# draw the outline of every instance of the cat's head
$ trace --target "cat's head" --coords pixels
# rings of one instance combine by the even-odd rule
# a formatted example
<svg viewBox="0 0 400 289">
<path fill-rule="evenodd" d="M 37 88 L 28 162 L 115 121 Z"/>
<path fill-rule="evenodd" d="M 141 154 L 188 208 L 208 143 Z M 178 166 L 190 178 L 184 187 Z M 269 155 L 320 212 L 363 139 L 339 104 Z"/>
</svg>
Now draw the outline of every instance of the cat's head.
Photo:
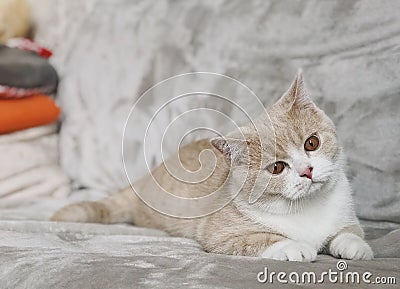
<svg viewBox="0 0 400 289">
<path fill-rule="evenodd" d="M 309 97 L 304 85 L 303 74 L 299 71 L 294 81 L 287 92 L 267 111 L 268 115 L 262 116 L 252 124 L 230 134 L 225 138 L 215 138 L 211 142 L 231 163 L 231 177 L 230 186 L 234 190 L 243 186 L 242 190 L 249 201 L 264 207 L 268 207 L 270 203 L 276 200 L 290 203 L 294 201 L 310 198 L 319 194 L 323 194 L 326 188 L 333 184 L 341 172 L 342 167 L 341 148 L 338 143 L 336 129 L 333 123 L 325 113 L 315 105 Z"/>
</svg>

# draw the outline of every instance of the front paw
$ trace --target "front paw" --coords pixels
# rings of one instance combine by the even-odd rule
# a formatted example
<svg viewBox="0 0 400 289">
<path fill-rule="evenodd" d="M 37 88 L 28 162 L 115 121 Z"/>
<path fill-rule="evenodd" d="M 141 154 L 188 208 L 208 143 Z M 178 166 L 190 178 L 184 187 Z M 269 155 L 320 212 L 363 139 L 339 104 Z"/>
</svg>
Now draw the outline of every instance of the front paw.
<svg viewBox="0 0 400 289">
<path fill-rule="evenodd" d="M 310 262 L 315 260 L 317 255 L 317 250 L 306 243 L 302 242 L 298 242 L 291 240 L 287 239 L 287 240 L 277 242 L 268 247 L 266 250 L 261 253 L 261 257 L 271 259 L 286 261 L 299 261 Z"/>
<path fill-rule="evenodd" d="M 361 260 L 369 260 L 373 258 L 373 253 L 369 245 L 360 237 L 354 234 L 348 233 L 344 233 L 339 235 L 330 242 L 329 249 L 330 252 L 334 257 L 346 259 Z"/>
</svg>

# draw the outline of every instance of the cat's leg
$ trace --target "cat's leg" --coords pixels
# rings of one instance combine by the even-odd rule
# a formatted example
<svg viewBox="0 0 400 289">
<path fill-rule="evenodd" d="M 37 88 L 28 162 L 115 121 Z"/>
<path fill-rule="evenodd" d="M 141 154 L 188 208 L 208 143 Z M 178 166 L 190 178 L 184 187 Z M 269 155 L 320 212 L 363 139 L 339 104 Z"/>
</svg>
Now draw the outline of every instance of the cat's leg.
<svg viewBox="0 0 400 289">
<path fill-rule="evenodd" d="M 328 252 L 333 256 L 338 258 L 360 260 L 369 260 L 373 258 L 373 254 L 372 250 L 368 244 L 364 241 L 363 236 L 363 232 L 359 225 L 353 225 L 347 227 L 343 229 L 332 239 L 330 241 L 327 246 Z"/>
<path fill-rule="evenodd" d="M 317 250 L 310 245 L 304 242 L 295 241 L 290 239 L 286 239 L 275 243 L 266 249 L 262 252 L 261 257 L 278 260 L 289 261 L 298 261 L 311 262 L 315 260 L 317 255 Z"/>
<path fill-rule="evenodd" d="M 250 256 L 254 256 L 277 260 L 302 261 L 310 262 L 315 260 L 317 253 L 316 249 L 305 243 L 293 241 L 277 234 L 264 232 L 254 233 L 221 239 L 217 242 L 213 242 L 213 248 L 204 248 L 208 251 L 211 252 L 235 255 Z"/>
<path fill-rule="evenodd" d="M 51 218 L 52 221 L 77 222 L 100 223 L 129 223 L 133 222 L 132 217 L 132 212 L 134 204 L 134 194 L 130 188 L 116 193 L 99 201 L 91 202 L 88 201 L 80 202 L 66 206 L 57 211 Z"/>
</svg>

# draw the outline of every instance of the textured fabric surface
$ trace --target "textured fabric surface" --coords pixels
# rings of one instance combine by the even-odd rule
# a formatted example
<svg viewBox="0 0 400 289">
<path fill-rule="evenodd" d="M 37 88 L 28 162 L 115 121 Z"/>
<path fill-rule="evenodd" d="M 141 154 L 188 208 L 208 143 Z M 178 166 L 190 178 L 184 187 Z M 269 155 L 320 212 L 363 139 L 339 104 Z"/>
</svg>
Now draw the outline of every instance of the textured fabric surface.
<svg viewBox="0 0 400 289">
<path fill-rule="evenodd" d="M 319 274 L 330 269 L 339 272 L 336 268 L 337 260 L 325 255 L 320 255 L 315 263 L 283 262 L 256 258 L 229 256 L 205 253 L 195 241 L 187 239 L 167 237 L 164 232 L 119 225 L 71 224 L 70 223 L 58 224 L 47 222 L 34 222 L 0 221 L 0 288 L 39 288 L 43 289 L 64 288 L 206 288 L 292 288 L 291 284 L 280 284 L 275 280 L 273 284 L 257 282 L 257 274 L 266 267 L 271 271 L 295 272 L 300 273 L 310 271 Z M 348 268 L 345 272 L 371 272 L 373 277 L 396 277 L 398 283 L 400 278 L 400 248 L 396 245 L 400 235 L 400 229 L 389 234 L 386 239 L 374 240 L 370 242 L 377 254 L 377 258 L 372 261 L 347 261 Z M 332 284 L 327 281 L 322 284 L 324 288 L 366 288 L 370 286 L 365 284 Z M 389 247 L 393 248 L 390 258 L 384 258 L 378 253 Z M 315 288 L 316 284 L 303 284 L 301 288 Z M 398 288 L 398 285 L 385 285 L 380 288 Z"/>
<path fill-rule="evenodd" d="M 61 160 L 64 168 L 77 185 L 111 191 L 127 185 L 121 160 L 121 142 L 124 124 L 131 106 L 144 91 L 159 81 L 177 74 L 193 71 L 209 71 L 229 75 L 248 85 L 264 103 L 271 104 L 286 90 L 298 67 L 302 67 L 313 98 L 335 122 L 349 161 L 348 173 L 354 190 L 358 216 L 362 218 L 400 222 L 400 158 L 398 146 L 400 142 L 400 88 L 399 83 L 400 3 L 396 1 L 204 1 L 133 1 L 127 0 L 105 1 L 51 1 L 54 5 L 46 5 L 49 0 L 39 0 L 34 5 L 38 42 L 49 46 L 55 53 L 53 62 L 63 77 L 59 94 L 65 118 L 61 131 Z M 138 123 L 136 131 L 127 133 L 128 143 L 134 148 L 143 144 L 142 132 L 147 123 Z M 147 148 L 154 166 L 161 160 L 159 149 L 150 143 Z M 168 106 L 168 123 L 186 107 Z M 144 115 L 154 112 L 153 101 L 150 97 L 148 108 L 141 111 Z M 146 170 L 143 166 L 137 164 L 133 171 L 140 175 Z M 213 109 L 213 99 L 203 102 Z M 211 123 L 211 127 L 218 128 L 218 123 Z"/>
<path fill-rule="evenodd" d="M 96 200 L 105 196 L 104 192 L 97 190 L 81 190 L 79 194 L 71 194 L 71 186 L 69 178 L 61 168 L 59 164 L 59 152 L 58 145 L 59 137 L 57 124 L 51 124 L 8 134 L 0 135 L 0 219 L 41 220 L 48 220 L 54 211 L 69 203 L 84 200 Z"/>
<path fill-rule="evenodd" d="M 18 208 L 22 208 L 21 213 L 27 215 L 38 216 L 44 213 L 40 210 L 27 212 L 26 207 L 35 202 L 43 202 L 47 199 L 56 198 L 65 199 L 70 192 L 70 181 L 66 174 L 61 170 L 58 161 L 58 143 L 57 124 L 42 126 L 0 136 L 0 149 L 1 153 L 0 170 L 0 215 L 5 215 L 8 210 L 14 210 Z"/>
</svg>

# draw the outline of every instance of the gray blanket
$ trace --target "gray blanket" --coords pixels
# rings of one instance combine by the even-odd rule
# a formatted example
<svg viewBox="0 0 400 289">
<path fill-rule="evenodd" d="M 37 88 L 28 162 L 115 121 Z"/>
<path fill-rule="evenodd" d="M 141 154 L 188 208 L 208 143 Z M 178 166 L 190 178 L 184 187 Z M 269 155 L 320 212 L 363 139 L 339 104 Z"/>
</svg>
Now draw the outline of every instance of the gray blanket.
<svg viewBox="0 0 400 289">
<path fill-rule="evenodd" d="M 195 241 L 189 239 L 170 237 L 159 231 L 124 225 L 78 224 L 26 221 L 0 221 L 0 288 L 39 288 L 43 289 L 68 288 L 245 288 L 290 288 L 289 284 L 283 284 L 274 279 L 272 283 L 260 283 L 257 278 L 258 273 L 265 270 L 279 272 L 297 272 L 300 276 L 304 272 L 314 272 L 318 278 L 323 271 L 350 272 L 371 273 L 370 281 L 375 283 L 376 277 L 395 277 L 398 285 L 381 285 L 381 288 L 399 288 L 400 276 L 400 248 L 398 244 L 400 237 L 400 230 L 395 230 L 383 237 L 369 241 L 375 252 L 377 258 L 372 261 L 346 261 L 347 269 L 340 271 L 336 268 L 338 260 L 326 255 L 320 255 L 315 263 L 283 262 L 251 257 L 229 256 L 205 253 Z M 366 288 L 367 284 L 360 281 L 360 284 L 331 283 L 326 279 L 322 284 L 328 288 L 342 288 L 353 287 Z M 305 282 L 303 288 L 315 288 L 316 284 Z M 367 234 L 374 235 L 372 230 Z"/>
</svg>

